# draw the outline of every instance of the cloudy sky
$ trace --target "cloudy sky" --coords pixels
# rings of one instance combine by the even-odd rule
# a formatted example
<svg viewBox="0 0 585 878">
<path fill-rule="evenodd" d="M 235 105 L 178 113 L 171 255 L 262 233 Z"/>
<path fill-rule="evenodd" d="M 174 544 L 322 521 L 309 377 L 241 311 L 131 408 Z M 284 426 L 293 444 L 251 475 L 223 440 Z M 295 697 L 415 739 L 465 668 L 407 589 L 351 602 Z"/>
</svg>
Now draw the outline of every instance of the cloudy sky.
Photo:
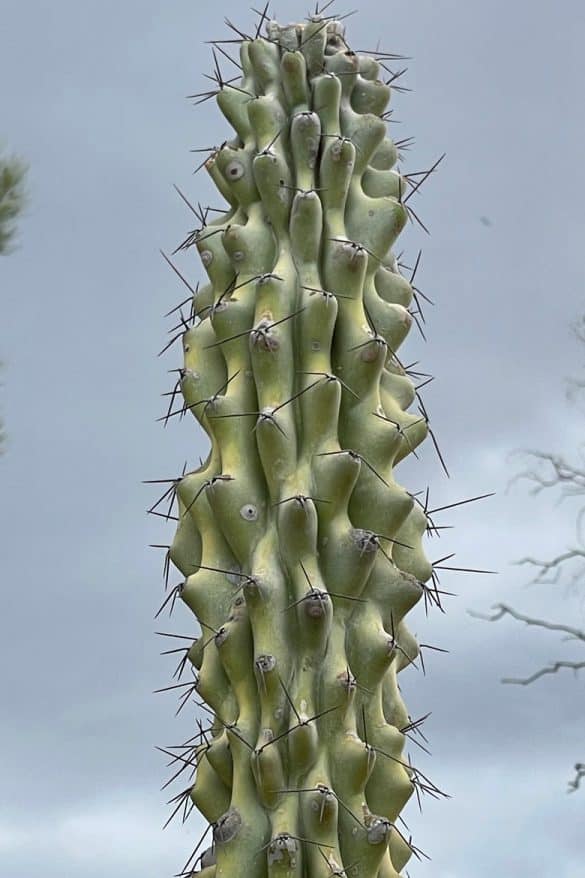
<svg viewBox="0 0 585 878">
<path fill-rule="evenodd" d="M 30 162 L 31 204 L 21 226 L 19 251 L 0 261 L 2 408 L 9 439 L 0 467 L 2 721 L 1 726 L 0 871 L 7 876 L 163 878 L 179 871 L 204 826 L 198 819 L 165 831 L 164 759 L 154 748 L 188 738 L 193 716 L 174 718 L 174 699 L 151 691 L 168 683 L 172 666 L 154 634 L 153 614 L 161 601 L 161 553 L 147 544 L 170 542 L 172 527 L 144 512 L 157 496 L 141 480 L 172 477 L 205 448 L 194 423 L 157 424 L 179 352 L 156 358 L 171 324 L 161 318 L 184 294 L 157 251 L 173 249 L 192 226 L 191 217 L 172 188 L 174 182 L 195 200 L 218 202 L 188 149 L 223 141 L 229 129 L 211 103 L 194 109 L 183 96 L 203 89 L 211 55 L 203 40 L 225 37 L 224 14 L 248 27 L 255 18 L 246 4 L 223 0 L 206 11 L 196 2 L 34 0 L 4 4 L 0 80 L 3 84 L 1 137 Z M 410 865 L 411 878 L 523 878 L 527 875 L 583 876 L 585 793 L 565 794 L 574 761 L 585 760 L 585 680 L 566 672 L 526 687 L 502 686 L 500 677 L 527 674 L 554 658 L 577 659 L 578 651 L 555 635 L 504 621 L 493 625 L 468 616 L 501 601 L 553 621 L 585 625 L 585 591 L 527 585 L 529 571 L 511 563 L 525 554 L 551 555 L 574 542 L 574 506 L 529 494 L 527 484 L 505 489 L 523 461 L 507 457 L 516 448 L 550 449 L 572 455 L 582 438 L 583 411 L 565 401 L 565 379 L 582 373 L 585 350 L 571 336 L 570 325 L 583 311 L 584 73 L 585 6 L 578 0 L 533 2 L 420 0 L 399 4 L 362 0 L 360 14 L 349 20 L 349 41 L 357 49 L 381 47 L 413 57 L 406 83 L 415 92 L 397 96 L 395 135 L 417 137 L 405 171 L 427 169 L 444 150 L 448 156 L 415 203 L 432 236 L 410 226 L 400 241 L 410 259 L 423 247 L 419 284 L 437 305 L 426 310 L 428 343 L 412 334 L 402 350 L 437 377 L 424 398 L 452 476 L 443 475 L 431 446 L 397 474 L 410 491 L 430 489 L 436 507 L 495 490 L 497 496 L 444 514 L 439 523 L 457 525 L 427 547 L 432 559 L 456 550 L 456 564 L 500 571 L 493 576 L 444 573 L 447 613 L 414 611 L 410 624 L 423 641 L 449 649 L 449 655 L 427 653 L 427 677 L 411 669 L 401 679 L 411 716 L 433 711 L 425 729 L 434 753 L 431 759 L 413 748 L 412 757 L 453 799 L 409 806 L 404 814 L 417 843 L 433 860 Z M 274 8 L 281 21 L 306 15 L 305 2 L 280 0 Z M 192 250 L 179 263 L 193 281 L 202 275 Z M 196 629 L 185 609 L 173 622 L 184 634 Z"/>
</svg>

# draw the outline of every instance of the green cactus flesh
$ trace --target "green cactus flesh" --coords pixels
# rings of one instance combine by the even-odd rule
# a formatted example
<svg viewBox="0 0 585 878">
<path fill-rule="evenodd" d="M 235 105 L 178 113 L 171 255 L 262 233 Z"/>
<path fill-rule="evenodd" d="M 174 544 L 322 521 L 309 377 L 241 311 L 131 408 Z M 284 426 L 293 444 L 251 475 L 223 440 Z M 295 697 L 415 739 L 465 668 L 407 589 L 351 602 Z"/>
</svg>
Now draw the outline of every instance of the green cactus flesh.
<svg viewBox="0 0 585 878">
<path fill-rule="evenodd" d="M 396 353 L 411 327 L 413 287 L 400 272 L 391 248 L 410 216 L 402 197 L 408 182 L 395 169 L 399 148 L 388 136 L 386 120 L 391 88 L 380 77 L 380 60 L 348 50 L 341 22 L 318 15 L 291 26 L 268 22 L 265 37 L 243 38 L 240 45 L 241 79 L 219 84 L 217 103 L 237 134 L 209 156 L 204 165 L 230 207 L 184 241 L 183 250 L 196 246 L 209 280 L 195 295 L 191 320 L 183 326 L 184 365 L 178 381 L 185 405 L 207 433 L 211 447 L 205 464 L 174 481 L 180 520 L 168 557 L 185 578 L 172 594 L 196 615 L 202 634 L 184 653 L 195 679 L 185 690 L 199 699 L 209 726 L 186 745 L 177 765 L 197 767 L 195 780 L 185 794 L 210 823 L 212 845 L 188 862 L 182 874 L 221 878 L 326 878 L 331 875 L 388 878 L 399 875 L 414 849 L 395 824 L 416 786 L 417 773 L 403 754 L 410 718 L 399 692 L 396 675 L 420 654 L 403 618 L 425 593 L 433 570 L 420 545 L 429 520 L 420 502 L 394 480 L 394 467 L 420 444 L 429 432 L 426 415 L 409 412 L 417 392 Z"/>
</svg>

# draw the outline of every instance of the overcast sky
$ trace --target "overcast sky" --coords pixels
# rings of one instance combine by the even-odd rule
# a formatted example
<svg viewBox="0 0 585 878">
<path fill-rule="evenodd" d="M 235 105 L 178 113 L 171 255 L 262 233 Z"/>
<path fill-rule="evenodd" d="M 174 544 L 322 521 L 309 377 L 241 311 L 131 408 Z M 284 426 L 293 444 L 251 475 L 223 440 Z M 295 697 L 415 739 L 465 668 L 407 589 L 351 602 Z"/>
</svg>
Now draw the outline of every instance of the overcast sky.
<svg viewBox="0 0 585 878">
<path fill-rule="evenodd" d="M 153 748 L 189 738 L 194 715 L 173 719 L 174 697 L 150 693 L 168 683 L 172 669 L 152 620 L 162 596 L 161 553 L 147 544 L 171 542 L 172 527 L 143 513 L 157 497 L 141 480 L 173 477 L 206 447 L 194 422 L 157 424 L 180 352 L 156 358 L 171 324 L 161 318 L 185 294 L 157 251 L 173 249 L 192 227 L 192 218 L 172 188 L 174 182 L 196 201 L 219 203 L 189 151 L 232 136 L 219 111 L 209 103 L 193 109 L 183 96 L 204 89 L 211 55 L 203 40 L 225 37 L 224 14 L 249 28 L 255 17 L 245 4 L 224 0 L 209 7 L 185 0 L 7 2 L 3 6 L 1 137 L 30 162 L 31 204 L 21 226 L 19 251 L 0 260 L 2 407 L 9 442 L 0 466 L 3 715 L 0 733 L 0 872 L 9 877 L 164 878 L 180 870 L 204 825 L 195 814 L 186 826 L 160 831 L 166 816 L 164 758 Z M 411 492 L 430 486 L 434 506 L 496 490 L 498 496 L 445 514 L 438 522 L 457 526 L 427 545 L 431 560 L 456 550 L 456 564 L 498 570 L 495 576 L 444 573 L 447 613 L 414 611 L 409 624 L 422 641 L 449 649 L 451 654 L 427 653 L 427 677 L 410 668 L 400 680 L 412 717 L 433 710 L 425 730 L 433 748 L 432 760 L 411 747 L 412 758 L 453 799 L 408 806 L 404 815 L 419 846 L 433 859 L 409 865 L 411 878 L 583 877 L 585 793 L 565 794 L 574 761 L 585 761 L 585 680 L 567 672 L 523 688 L 500 684 L 501 676 L 527 674 L 556 657 L 577 658 L 577 650 L 556 636 L 506 621 L 493 625 L 468 616 L 502 600 L 553 621 L 585 625 L 584 589 L 569 594 L 561 587 L 527 587 L 528 571 L 511 563 L 525 554 L 552 555 L 574 541 L 574 504 L 554 505 L 552 497 L 533 498 L 521 484 L 506 493 L 506 483 L 522 464 L 506 457 L 516 448 L 550 449 L 571 455 L 582 438 L 583 413 L 565 401 L 565 378 L 582 374 L 585 352 L 573 339 L 569 325 L 584 311 L 583 53 L 585 9 L 581 1 L 424 0 L 392 4 L 361 0 L 361 13 L 348 21 L 348 39 L 356 49 L 381 48 L 413 57 L 406 83 L 415 92 L 397 96 L 394 136 L 417 138 L 404 170 L 423 171 L 445 150 L 441 171 L 426 183 L 414 206 L 432 235 L 410 225 L 399 241 L 411 261 L 423 247 L 419 285 L 437 304 L 426 309 L 428 343 L 412 332 L 400 355 L 437 377 L 423 396 L 452 477 L 444 477 L 431 444 L 396 474 Z M 274 7 L 280 21 L 303 18 L 306 3 L 281 0 Z M 186 609 L 179 608 L 170 626 L 184 634 L 197 629 Z M 179 264 L 194 282 L 203 276 L 191 250 Z"/>
</svg>

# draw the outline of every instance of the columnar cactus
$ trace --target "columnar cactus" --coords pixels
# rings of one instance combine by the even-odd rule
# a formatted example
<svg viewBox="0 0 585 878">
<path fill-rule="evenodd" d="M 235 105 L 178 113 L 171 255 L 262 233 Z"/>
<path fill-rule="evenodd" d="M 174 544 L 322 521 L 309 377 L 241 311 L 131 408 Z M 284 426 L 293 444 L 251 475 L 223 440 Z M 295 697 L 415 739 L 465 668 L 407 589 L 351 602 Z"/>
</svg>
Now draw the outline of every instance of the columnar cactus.
<svg viewBox="0 0 585 878">
<path fill-rule="evenodd" d="M 196 768 L 196 780 L 174 801 L 195 805 L 213 829 L 210 847 L 194 852 L 181 874 L 221 878 L 325 878 L 329 875 L 396 878 L 415 849 L 397 825 L 398 817 L 422 778 L 403 753 L 408 732 L 416 728 L 401 698 L 396 675 L 416 659 L 420 649 L 405 624 L 405 616 L 421 598 L 439 594 L 426 584 L 434 572 L 420 545 L 430 522 L 424 506 L 394 479 L 394 469 L 430 433 L 425 409 L 410 412 L 418 392 L 397 354 L 413 323 L 413 286 L 401 272 L 392 248 L 410 215 L 405 196 L 409 181 L 395 169 L 400 149 L 386 131 L 391 86 L 380 79 L 383 55 L 350 50 L 341 22 L 322 13 L 286 27 L 267 20 L 265 36 L 240 34 L 241 78 L 224 82 L 217 66 L 217 103 L 236 133 L 203 163 L 229 206 L 188 237 L 181 249 L 197 248 L 209 280 L 195 294 L 191 316 L 181 327 L 184 360 L 176 390 L 209 437 L 211 447 L 204 465 L 175 479 L 170 490 L 178 501 L 178 525 L 168 556 L 185 579 L 167 595 L 166 607 L 178 599 L 198 617 L 202 635 L 186 648 L 180 670 L 193 666 L 194 682 L 181 683 L 184 705 L 195 696 L 209 723 L 173 757 L 179 769 Z"/>
</svg>

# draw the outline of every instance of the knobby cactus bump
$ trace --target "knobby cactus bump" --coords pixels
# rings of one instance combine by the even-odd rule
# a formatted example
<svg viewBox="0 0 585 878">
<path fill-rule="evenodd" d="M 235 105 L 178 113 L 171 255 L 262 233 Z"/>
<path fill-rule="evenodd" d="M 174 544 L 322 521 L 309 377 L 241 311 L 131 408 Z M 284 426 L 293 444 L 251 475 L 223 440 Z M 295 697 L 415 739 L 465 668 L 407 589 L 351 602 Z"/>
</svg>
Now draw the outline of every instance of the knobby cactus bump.
<svg viewBox="0 0 585 878">
<path fill-rule="evenodd" d="M 435 570 L 422 549 L 422 536 L 434 527 L 427 505 L 395 481 L 395 469 L 431 432 L 415 381 L 421 374 L 403 366 L 397 354 L 420 310 L 414 280 L 405 278 L 392 247 L 413 213 L 407 201 L 428 173 L 403 177 L 396 167 L 403 144 L 388 136 L 388 106 L 397 74 L 387 76 L 392 55 L 350 49 L 342 22 L 321 11 L 300 23 L 283 26 L 263 15 L 255 36 L 237 31 L 240 73 L 224 81 L 219 63 L 233 46 L 214 48 L 216 90 L 196 97 L 213 97 L 236 134 L 211 152 L 203 164 L 228 205 L 223 211 L 197 210 L 202 224 L 177 249 L 198 252 L 208 280 L 193 292 L 191 311 L 177 329 L 185 357 L 164 423 L 174 414 L 193 414 L 209 438 L 210 453 L 200 468 L 181 474 L 164 494 L 178 502 L 177 529 L 165 563 L 179 569 L 184 581 L 169 590 L 161 611 L 181 602 L 196 615 L 202 635 L 173 651 L 183 654 L 176 676 L 193 671 L 189 682 L 176 684 L 182 707 L 197 701 L 200 716 L 191 739 L 169 753 L 177 777 L 191 778 L 188 786 L 172 800 L 176 811 L 195 805 L 210 825 L 180 874 L 216 878 L 350 878 L 397 878 L 412 854 L 422 855 L 398 820 L 413 792 L 441 793 L 405 756 L 405 745 L 423 720 L 412 720 L 399 692 L 398 673 L 416 661 L 420 650 L 404 619 L 421 598 L 440 607 Z M 171 411 L 180 392 L 184 402 L 177 412 Z"/>
</svg>

